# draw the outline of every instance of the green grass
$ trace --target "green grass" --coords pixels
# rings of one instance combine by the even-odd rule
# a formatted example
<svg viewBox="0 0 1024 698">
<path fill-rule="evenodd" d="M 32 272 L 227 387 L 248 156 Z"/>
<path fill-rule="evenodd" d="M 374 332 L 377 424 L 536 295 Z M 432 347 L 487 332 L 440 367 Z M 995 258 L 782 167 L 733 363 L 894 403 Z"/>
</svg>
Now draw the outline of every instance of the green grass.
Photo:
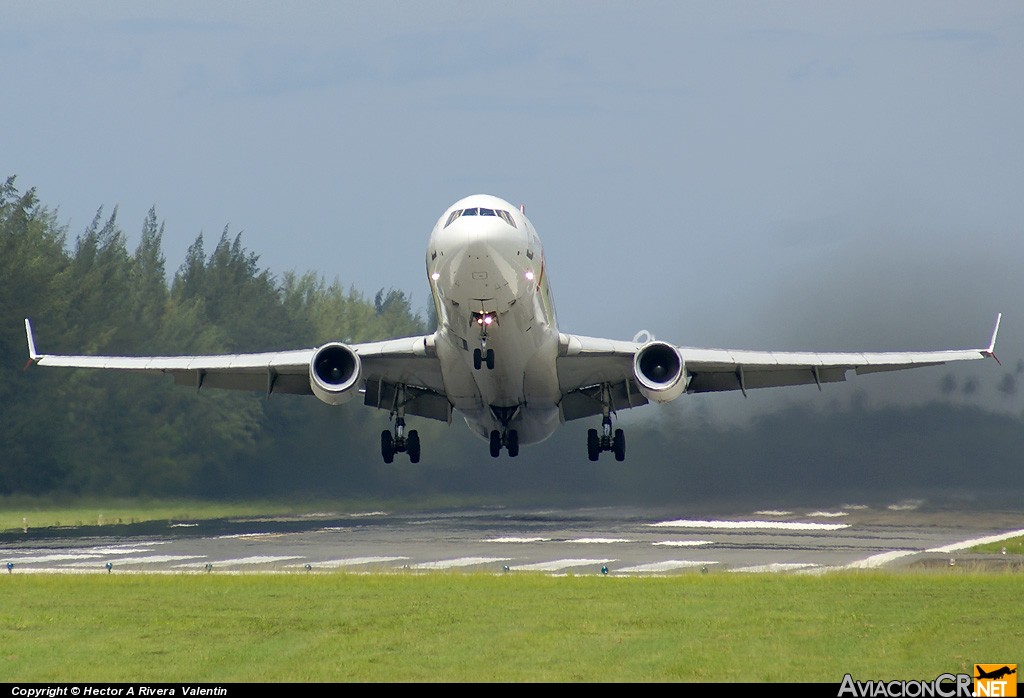
<svg viewBox="0 0 1024 698">
<path fill-rule="evenodd" d="M 849 671 L 856 679 L 932 679 L 943 672 L 970 672 L 975 662 L 1020 662 L 1019 629 L 1024 622 L 1018 574 L 944 570 L 894 573 L 868 572 L 799 575 L 693 574 L 654 578 L 558 577 L 535 575 L 298 573 L 278 575 L 177 574 L 173 575 L 0 575 L 0 674 L 6 681 L 257 682 L 692 682 L 837 682 Z"/>
</svg>

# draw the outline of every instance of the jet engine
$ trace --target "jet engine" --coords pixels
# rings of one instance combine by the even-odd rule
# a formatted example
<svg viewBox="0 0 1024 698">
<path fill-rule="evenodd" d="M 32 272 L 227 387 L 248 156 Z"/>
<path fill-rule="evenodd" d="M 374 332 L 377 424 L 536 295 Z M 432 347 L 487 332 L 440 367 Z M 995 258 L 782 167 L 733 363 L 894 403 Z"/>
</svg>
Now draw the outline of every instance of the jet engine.
<svg viewBox="0 0 1024 698">
<path fill-rule="evenodd" d="M 683 358 L 676 347 L 667 343 L 658 341 L 650 341 L 641 347 L 634 356 L 633 366 L 635 379 L 641 394 L 651 402 L 666 403 L 679 397 L 686 387 L 688 381 Z"/>
<path fill-rule="evenodd" d="M 333 405 L 339 405 L 345 403 L 358 393 L 358 388 L 361 378 L 361 359 L 348 345 L 334 342 L 324 345 L 315 352 L 310 363 L 310 384 L 313 394 L 323 402 Z"/>
</svg>

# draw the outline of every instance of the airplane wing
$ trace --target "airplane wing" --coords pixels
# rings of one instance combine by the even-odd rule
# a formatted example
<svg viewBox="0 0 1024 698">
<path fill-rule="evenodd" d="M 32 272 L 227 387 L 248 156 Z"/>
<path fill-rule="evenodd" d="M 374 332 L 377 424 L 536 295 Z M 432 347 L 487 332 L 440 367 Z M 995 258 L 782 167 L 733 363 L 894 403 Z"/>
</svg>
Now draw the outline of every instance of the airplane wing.
<svg viewBox="0 0 1024 698">
<path fill-rule="evenodd" d="M 27 318 L 25 323 L 29 352 L 29 362 L 44 366 L 88 368 L 171 375 L 177 385 L 262 392 L 269 396 L 273 393 L 314 395 L 310 379 L 311 363 L 319 348 L 272 352 L 215 355 L 169 356 L 85 356 L 41 354 L 37 351 L 30 322 Z M 406 413 L 450 422 L 451 408 L 446 397 L 439 364 L 434 351 L 433 334 L 384 341 L 347 345 L 359 358 L 362 369 L 364 403 L 383 409 L 391 409 L 397 386 L 406 386 Z"/>
<path fill-rule="evenodd" d="M 1001 317 L 1000 313 L 987 348 L 914 352 L 786 352 L 696 348 L 683 346 L 676 347 L 685 372 L 685 393 L 697 393 L 739 390 L 745 394 L 748 389 L 807 384 L 818 384 L 845 381 L 848 370 L 863 374 L 938 365 L 950 362 L 994 357 L 994 347 Z M 648 342 L 610 340 L 572 335 L 561 335 L 558 368 L 564 420 L 569 420 L 601 413 L 601 386 L 610 387 L 613 410 L 634 407 L 648 402 L 637 382 L 634 360 Z"/>
</svg>

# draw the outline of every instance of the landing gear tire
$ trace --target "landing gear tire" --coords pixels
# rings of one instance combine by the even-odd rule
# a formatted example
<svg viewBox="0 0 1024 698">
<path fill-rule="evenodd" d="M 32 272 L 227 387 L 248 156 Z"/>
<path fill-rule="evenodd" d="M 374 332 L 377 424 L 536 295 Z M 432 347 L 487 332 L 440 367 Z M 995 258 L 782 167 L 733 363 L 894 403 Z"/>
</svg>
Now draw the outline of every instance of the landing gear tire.
<svg viewBox="0 0 1024 698">
<path fill-rule="evenodd" d="M 614 452 L 616 461 L 624 461 L 625 455 L 625 439 L 623 429 L 616 429 L 614 433 L 612 448 Z"/>
<path fill-rule="evenodd" d="M 406 447 L 411 463 L 418 463 L 420 459 L 420 439 L 416 430 L 411 430 L 408 434 Z"/>
<path fill-rule="evenodd" d="M 495 458 L 499 456 L 501 448 L 501 436 L 500 432 L 496 430 L 492 430 L 490 433 L 490 455 Z"/>
<path fill-rule="evenodd" d="M 600 445 L 597 429 L 588 429 L 587 442 L 588 456 L 590 461 L 597 461 L 600 453 Z"/>
<path fill-rule="evenodd" d="M 493 370 L 495 363 L 495 355 L 493 349 L 488 349 L 485 353 L 479 348 L 475 348 L 473 351 L 473 364 L 475 370 L 480 370 L 485 364 L 488 370 Z"/>
<path fill-rule="evenodd" d="M 381 434 L 381 452 L 384 462 L 389 464 L 393 462 L 395 451 L 393 438 L 390 430 L 384 430 Z"/>
<path fill-rule="evenodd" d="M 508 455 L 513 458 L 517 456 L 519 451 L 518 432 L 515 430 L 510 430 L 507 435 L 507 445 Z"/>
</svg>

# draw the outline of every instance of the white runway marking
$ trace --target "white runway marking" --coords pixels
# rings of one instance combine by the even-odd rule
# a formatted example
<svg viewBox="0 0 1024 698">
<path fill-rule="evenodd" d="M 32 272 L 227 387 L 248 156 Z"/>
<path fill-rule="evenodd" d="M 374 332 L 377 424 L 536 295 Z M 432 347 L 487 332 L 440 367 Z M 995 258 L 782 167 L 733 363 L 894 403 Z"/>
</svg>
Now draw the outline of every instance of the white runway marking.
<svg viewBox="0 0 1024 698">
<path fill-rule="evenodd" d="M 651 545 L 657 546 L 676 547 L 694 547 L 712 544 L 712 541 L 698 540 L 687 541 L 686 539 L 682 541 L 663 541 L 655 542 Z"/>
<path fill-rule="evenodd" d="M 121 565 L 150 564 L 157 564 L 184 560 L 201 558 L 201 555 L 154 555 L 131 558 L 125 558 L 121 559 L 115 558 L 109 560 L 116 568 Z M 103 567 L 108 560 L 104 560 L 103 565 L 100 565 L 98 561 L 84 562 L 78 562 L 65 565 L 68 567 Z"/>
<path fill-rule="evenodd" d="M 401 556 L 378 556 L 376 557 L 359 557 L 343 559 L 322 561 L 314 563 L 310 563 L 313 568 L 336 568 L 348 566 L 353 566 L 394 562 L 408 559 L 407 557 Z M 293 566 L 299 567 L 298 564 Z"/>
<path fill-rule="evenodd" d="M 498 538 L 486 539 L 481 542 L 496 543 L 523 543 L 546 542 L 550 541 L 550 538 L 536 537 L 500 537 Z"/>
<path fill-rule="evenodd" d="M 628 567 L 614 569 L 615 572 L 635 573 L 658 572 L 665 572 L 677 569 L 704 566 L 718 564 L 716 561 L 693 561 L 670 560 L 661 562 L 644 564 Z"/>
<path fill-rule="evenodd" d="M 947 553 L 965 549 L 984 544 L 996 542 L 1016 537 L 1024 536 L 1024 530 L 1016 530 L 996 535 L 970 540 L 930 549 L 925 552 Z"/>
<path fill-rule="evenodd" d="M 581 538 L 579 539 L 572 539 L 565 541 L 569 543 L 588 544 L 600 544 L 623 543 L 628 543 L 633 542 L 627 539 L 599 538 Z"/>
<path fill-rule="evenodd" d="M 905 557 L 917 554 L 917 551 L 891 551 L 883 553 L 877 554 L 861 560 L 852 562 L 845 566 L 846 569 L 864 569 L 880 567 L 894 560 Z"/>
<path fill-rule="evenodd" d="M 760 521 L 742 521 L 712 520 L 705 521 L 695 520 L 675 520 L 650 524 L 646 525 L 653 527 L 680 528 L 734 529 L 768 529 L 791 530 L 836 530 L 848 528 L 849 524 L 802 523 L 798 522 Z"/>
<path fill-rule="evenodd" d="M 787 516 L 792 514 L 792 512 L 783 510 L 763 510 L 754 512 L 756 515 L 763 516 Z"/>
<path fill-rule="evenodd" d="M 772 564 L 737 568 L 729 571 L 736 572 L 779 572 L 796 570 L 800 570 L 817 567 L 817 565 L 810 563 L 770 563 Z"/>
<path fill-rule="evenodd" d="M 507 560 L 508 558 L 468 557 L 461 558 L 431 562 L 421 563 L 410 565 L 410 569 L 446 569 L 494 563 Z"/>
<path fill-rule="evenodd" d="M 807 516 L 817 518 L 835 518 L 848 516 L 848 512 L 835 512 L 818 511 L 807 514 Z"/>
<path fill-rule="evenodd" d="M 538 563 L 512 566 L 512 569 L 523 571 L 556 571 L 574 567 L 608 564 L 617 561 L 613 559 L 563 559 L 542 563 Z"/>
<path fill-rule="evenodd" d="M 207 564 L 211 564 L 215 566 L 246 565 L 271 563 L 298 559 L 302 556 L 251 556 L 251 557 L 222 560 L 209 560 L 208 562 L 177 565 L 176 567 L 182 568 L 203 567 Z"/>
<path fill-rule="evenodd" d="M 63 553 L 61 554 L 40 555 L 21 557 L 11 557 L 6 560 L 11 562 L 16 565 L 23 564 L 35 564 L 49 562 L 54 562 L 95 559 L 101 556 L 93 554 L 79 554 Z"/>
</svg>

